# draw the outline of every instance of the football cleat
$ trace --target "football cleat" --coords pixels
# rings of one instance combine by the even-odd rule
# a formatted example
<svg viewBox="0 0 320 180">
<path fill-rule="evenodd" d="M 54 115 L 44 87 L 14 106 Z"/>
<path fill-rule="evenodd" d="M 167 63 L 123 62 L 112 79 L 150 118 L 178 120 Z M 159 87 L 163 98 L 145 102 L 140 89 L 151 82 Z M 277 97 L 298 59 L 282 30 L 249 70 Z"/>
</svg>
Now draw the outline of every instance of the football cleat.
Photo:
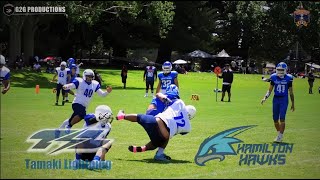
<svg viewBox="0 0 320 180">
<path fill-rule="evenodd" d="M 154 160 L 158 161 L 169 162 L 170 162 L 171 158 L 171 157 L 164 154 L 158 155 L 157 154 L 154 156 Z"/>
<path fill-rule="evenodd" d="M 282 138 L 279 134 L 274 140 L 275 143 L 281 143 L 282 142 Z"/>
</svg>

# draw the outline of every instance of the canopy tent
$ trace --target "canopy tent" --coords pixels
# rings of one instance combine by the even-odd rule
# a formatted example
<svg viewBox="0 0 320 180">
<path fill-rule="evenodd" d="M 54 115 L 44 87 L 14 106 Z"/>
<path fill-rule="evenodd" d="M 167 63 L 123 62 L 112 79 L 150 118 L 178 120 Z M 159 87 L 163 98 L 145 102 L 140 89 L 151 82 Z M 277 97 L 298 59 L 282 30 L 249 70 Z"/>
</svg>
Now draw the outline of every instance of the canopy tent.
<svg viewBox="0 0 320 180">
<path fill-rule="evenodd" d="M 198 58 L 212 58 L 212 54 L 211 56 L 210 54 L 200 50 L 196 50 L 190 53 L 188 53 L 188 56 Z"/>
<path fill-rule="evenodd" d="M 230 57 L 230 55 L 223 49 L 222 51 L 217 54 L 217 57 Z"/>
<path fill-rule="evenodd" d="M 313 63 L 305 63 L 305 65 L 306 67 L 310 66 L 310 68 L 320 69 L 320 65 Z"/>
<path fill-rule="evenodd" d="M 187 64 L 187 61 L 181 59 L 179 59 L 175 61 L 174 60 L 173 64 Z"/>
<path fill-rule="evenodd" d="M 271 63 L 267 63 L 266 66 L 266 68 L 275 68 L 276 67 L 275 64 Z"/>
</svg>

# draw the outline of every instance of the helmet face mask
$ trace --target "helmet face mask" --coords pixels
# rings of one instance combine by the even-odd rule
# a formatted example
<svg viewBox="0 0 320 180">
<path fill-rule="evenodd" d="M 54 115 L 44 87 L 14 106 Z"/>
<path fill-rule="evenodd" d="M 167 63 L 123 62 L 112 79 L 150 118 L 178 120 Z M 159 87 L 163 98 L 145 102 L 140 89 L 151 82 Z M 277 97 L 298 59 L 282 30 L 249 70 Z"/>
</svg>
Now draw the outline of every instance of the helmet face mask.
<svg viewBox="0 0 320 180">
<path fill-rule="evenodd" d="M 189 120 L 193 119 L 195 117 L 196 113 L 196 108 L 195 107 L 191 105 L 187 105 L 186 108 L 186 109 L 188 113 Z"/>
<path fill-rule="evenodd" d="M 277 65 L 276 70 L 277 77 L 278 76 L 282 78 L 284 77 L 287 72 L 287 64 L 283 62 L 281 62 Z"/>
<path fill-rule="evenodd" d="M 171 72 L 172 68 L 172 64 L 168 61 L 164 62 L 164 64 L 162 65 L 162 69 L 164 74 L 169 74 Z"/>
<path fill-rule="evenodd" d="M 62 70 L 64 70 L 65 69 L 67 65 L 65 61 L 62 61 L 60 64 L 61 71 Z"/>
<path fill-rule="evenodd" d="M 87 82 L 92 82 L 92 81 L 94 78 L 94 72 L 90 69 L 86 69 L 83 73 L 83 79 Z"/>
<path fill-rule="evenodd" d="M 104 125 L 104 124 L 108 123 L 112 123 L 113 119 L 113 115 L 112 111 L 109 106 L 105 105 L 100 105 L 96 107 L 95 112 L 95 116 L 97 121 Z"/>
</svg>

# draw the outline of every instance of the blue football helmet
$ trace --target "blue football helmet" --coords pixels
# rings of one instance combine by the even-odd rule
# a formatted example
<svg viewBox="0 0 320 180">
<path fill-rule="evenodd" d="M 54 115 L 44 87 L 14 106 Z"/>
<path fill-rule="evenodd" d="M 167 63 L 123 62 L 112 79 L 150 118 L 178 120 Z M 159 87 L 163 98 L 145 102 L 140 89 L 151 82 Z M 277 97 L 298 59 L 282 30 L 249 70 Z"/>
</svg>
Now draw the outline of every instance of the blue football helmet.
<svg viewBox="0 0 320 180">
<path fill-rule="evenodd" d="M 67 64 L 75 64 L 75 62 L 74 58 L 69 58 L 67 62 L 69 63 Z"/>
<path fill-rule="evenodd" d="M 75 64 L 71 64 L 71 69 L 77 69 L 77 65 Z"/>
<path fill-rule="evenodd" d="M 179 88 L 174 84 L 172 84 L 166 88 L 166 91 L 165 96 L 166 94 L 168 98 L 171 99 L 180 99 L 179 94 Z"/>
<path fill-rule="evenodd" d="M 163 63 L 165 64 L 162 65 L 162 69 L 164 74 L 169 74 L 170 73 L 172 69 L 172 65 L 171 62 L 167 61 Z"/>
<path fill-rule="evenodd" d="M 276 74 L 280 77 L 284 77 L 287 72 L 287 64 L 283 62 L 280 62 L 276 67 Z"/>
</svg>

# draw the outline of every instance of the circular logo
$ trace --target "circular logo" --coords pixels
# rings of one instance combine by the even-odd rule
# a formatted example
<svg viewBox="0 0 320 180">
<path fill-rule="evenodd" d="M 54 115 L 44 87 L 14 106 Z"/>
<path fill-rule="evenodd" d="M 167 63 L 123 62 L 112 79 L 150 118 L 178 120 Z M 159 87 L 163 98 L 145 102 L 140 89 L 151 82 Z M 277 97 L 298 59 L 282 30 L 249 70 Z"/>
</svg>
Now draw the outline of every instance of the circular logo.
<svg viewBox="0 0 320 180">
<path fill-rule="evenodd" d="M 221 73 L 222 71 L 220 67 L 218 66 L 214 68 L 214 73 L 217 75 Z"/>
<path fill-rule="evenodd" d="M 14 12 L 14 6 L 11 4 L 7 4 L 3 6 L 3 13 L 8 16 L 11 16 Z"/>
</svg>

